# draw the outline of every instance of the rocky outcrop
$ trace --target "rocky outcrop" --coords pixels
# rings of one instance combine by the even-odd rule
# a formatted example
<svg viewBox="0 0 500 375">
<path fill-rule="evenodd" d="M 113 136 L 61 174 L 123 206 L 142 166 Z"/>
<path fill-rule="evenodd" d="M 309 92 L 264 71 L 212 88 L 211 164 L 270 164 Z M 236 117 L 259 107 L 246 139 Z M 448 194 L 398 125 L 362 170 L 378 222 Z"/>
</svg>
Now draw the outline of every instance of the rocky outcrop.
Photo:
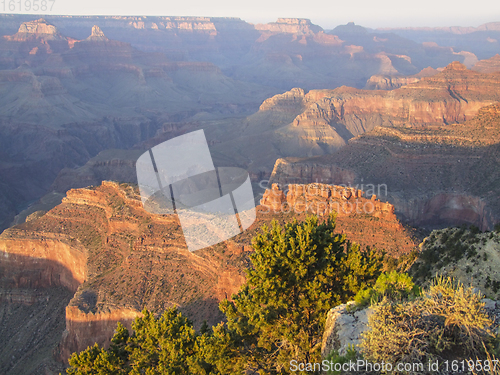
<svg viewBox="0 0 500 375">
<path fill-rule="evenodd" d="M 40 217 L 5 231 L 0 237 L 1 294 L 10 295 L 11 302 L 16 302 L 16 290 L 50 289 L 62 286 L 76 293 L 66 309 L 66 330 L 58 350 L 58 357 L 66 360 L 69 353 L 82 350 L 96 341 L 104 345 L 111 337 L 118 320 L 129 324 L 145 307 L 158 313 L 175 304 L 192 319 L 197 327 L 205 319 L 211 324 L 218 323 L 222 317 L 218 307 L 219 302 L 237 292 L 244 279 L 243 272 L 246 263 L 245 246 L 232 243 L 224 244 L 222 252 L 220 246 L 192 253 L 187 250 L 177 216 L 153 216 L 144 210 L 137 191 L 128 185 L 106 182 L 98 187 L 70 190 L 62 203 Z"/>
<path fill-rule="evenodd" d="M 358 187 L 331 185 L 316 183 L 310 184 L 290 184 L 285 188 L 281 189 L 277 184 L 272 184 L 271 188 L 266 190 L 261 200 L 260 215 L 277 215 L 290 214 L 298 218 L 304 217 L 311 214 L 315 214 L 322 218 L 326 218 L 330 214 L 335 213 L 338 230 L 345 234 L 348 239 L 357 243 L 364 247 L 368 246 L 373 249 L 382 249 L 393 256 L 397 256 L 410 252 L 416 248 L 410 233 L 406 231 L 394 214 L 394 208 L 391 204 L 382 202 L 377 198 L 376 193 L 384 193 L 383 187 L 380 192 L 373 186 L 367 186 L 369 197 L 365 197 L 365 192 Z"/>
<path fill-rule="evenodd" d="M 303 35 L 306 34 L 311 34 L 318 33 L 324 30 L 319 26 L 312 24 L 309 19 L 297 18 L 279 18 L 275 23 L 259 24 L 255 25 L 255 28 L 260 31 L 268 31 L 274 33 L 286 33 Z"/>
<path fill-rule="evenodd" d="M 361 90 L 343 87 L 324 94 L 323 98 L 313 103 L 300 115 L 293 122 L 293 126 L 312 126 L 322 123 L 330 124 L 339 123 L 343 124 L 352 135 L 357 135 L 372 129 L 376 126 L 425 125 L 445 124 L 467 120 L 475 116 L 480 108 L 498 101 L 500 97 L 495 87 L 500 81 L 500 76 L 495 74 L 482 74 L 467 70 L 465 66 L 457 62 L 450 65 L 440 73 L 430 77 L 425 77 L 414 83 L 389 92 Z"/>
<path fill-rule="evenodd" d="M 362 339 L 362 335 L 368 328 L 368 320 L 373 311 L 371 308 L 359 310 L 355 309 L 355 302 L 347 302 L 349 303 L 340 305 L 332 309 L 328 312 L 322 340 L 321 353 L 322 357 L 326 358 L 333 350 L 337 351 L 338 355 L 345 355 L 348 349 L 352 346 L 358 353 L 360 350 L 360 346 Z"/>
<path fill-rule="evenodd" d="M 369 320 L 374 308 L 370 307 L 360 310 L 355 308 L 355 302 L 352 301 L 333 308 L 328 313 L 322 340 L 321 352 L 322 358 L 326 358 L 333 350 L 339 355 L 345 355 L 348 348 L 353 347 L 359 354 L 362 350 L 360 345 L 362 341 L 363 333 L 369 329 Z M 480 302 L 484 303 L 484 309 L 494 322 L 492 330 L 498 329 L 500 313 L 500 301 L 485 298 Z"/>
<path fill-rule="evenodd" d="M 365 192 L 355 187 L 322 184 L 317 183 L 307 185 L 295 184 L 288 184 L 286 194 L 279 188 L 278 184 L 272 184 L 272 188 L 266 190 L 260 203 L 264 206 L 276 212 L 290 210 L 296 213 L 308 212 L 323 216 L 335 211 L 338 215 L 342 216 L 354 214 L 364 214 L 368 215 L 389 221 L 397 222 L 394 212 L 394 208 L 391 204 L 380 202 L 372 190 L 370 198 L 364 198 Z"/>
<path fill-rule="evenodd" d="M 442 126 L 397 128 L 376 127 L 372 132 L 351 140 L 348 145 L 332 155 L 307 159 L 281 159 L 277 161 L 270 180 L 283 186 L 290 184 L 305 184 L 313 182 L 351 186 L 362 185 L 387 186 L 387 194 L 377 194 L 379 198 L 394 205 L 396 213 L 402 220 L 412 225 L 430 227 L 459 225 L 464 223 L 473 224 L 484 230 L 492 227 L 500 218 L 500 207 L 496 198 L 500 193 L 495 180 L 499 166 L 495 157 L 498 147 L 500 117 L 498 104 L 482 108 L 476 117 L 461 124 Z"/>
<path fill-rule="evenodd" d="M 264 101 L 259 108 L 259 111 L 270 111 L 283 112 L 287 113 L 290 112 L 294 113 L 301 110 L 299 109 L 303 106 L 303 102 L 306 94 L 304 90 L 300 88 L 293 88 L 293 89 L 282 94 L 278 94 Z"/>
<path fill-rule="evenodd" d="M 472 70 L 482 73 L 490 73 L 499 72 L 500 70 L 500 54 L 496 54 L 496 55 L 488 59 L 482 60 L 477 62 L 472 68 Z"/>
<path fill-rule="evenodd" d="M 275 212 L 265 205 L 258 207 L 257 220 L 248 231 L 222 244 L 192 253 L 187 250 L 179 221 L 175 215 L 151 215 L 143 209 L 137 190 L 128 185 L 105 181 L 98 187 L 69 190 L 61 203 L 46 213 L 4 232 L 0 237 L 0 298 L 5 302 L 30 306 L 45 300 L 45 294 L 59 287 L 75 294 L 67 305 L 64 333 L 56 352 L 56 357 L 65 361 L 70 353 L 82 350 L 96 341 L 102 345 L 108 344 L 118 320 L 129 326 L 131 322 L 145 308 L 158 313 L 174 305 L 192 319 L 197 327 L 205 320 L 212 324 L 220 322 L 222 316 L 218 308 L 219 302 L 237 292 L 244 281 L 244 270 L 247 266 L 250 241 L 261 226 L 283 216 L 281 211 Z M 374 199 L 364 199 L 358 189 L 345 189 L 340 193 L 330 186 L 312 186 L 305 190 L 296 185 L 288 193 L 288 201 L 303 212 L 292 216 L 300 219 L 310 214 L 303 206 L 301 199 L 307 197 L 319 208 L 327 198 L 330 203 L 336 199 L 373 205 L 375 212 L 371 215 L 360 214 L 355 217 L 345 214 L 338 217 L 338 230 L 363 246 L 370 245 L 395 255 L 412 250 L 416 246 L 394 217 L 391 206 Z"/>
<path fill-rule="evenodd" d="M 379 75 L 375 75 L 370 77 L 366 84 L 365 89 L 372 90 L 392 90 L 408 84 L 417 82 L 421 79 L 417 77 L 407 76 L 401 76 Z"/>
<path fill-rule="evenodd" d="M 440 70 L 434 69 L 431 67 L 427 67 L 418 73 L 414 75 L 409 76 L 395 75 L 375 75 L 371 77 L 367 82 L 365 89 L 378 90 L 391 90 L 420 81 L 424 77 L 430 77 L 438 74 Z"/>
<path fill-rule="evenodd" d="M 107 38 L 99 27 L 100 26 L 94 25 L 92 28 L 91 35 L 85 40 L 92 41 L 108 41 L 109 39 Z"/>
<path fill-rule="evenodd" d="M 87 274 L 86 260 L 88 252 L 81 246 L 71 244 L 71 239 L 64 236 L 31 234 L 32 233 L 10 229 L 0 235 L 0 250 L 2 273 L 2 278 L 9 281 L 8 285 L 12 288 L 44 288 L 61 286 L 75 292 L 79 285 L 85 281 Z"/>
<path fill-rule="evenodd" d="M 135 318 L 142 316 L 140 312 L 136 310 L 124 309 L 114 309 L 108 312 L 99 312 L 95 313 L 82 311 L 77 306 L 71 305 L 66 307 L 65 313 L 66 321 L 66 328 L 63 334 L 59 347 L 58 359 L 66 362 L 72 353 L 86 348 L 92 346 L 97 342 L 104 347 L 108 347 L 113 336 L 118 322 L 122 323 L 131 331 L 131 325 Z"/>
<path fill-rule="evenodd" d="M 41 18 L 40 19 L 28 22 L 22 23 L 18 30 L 17 34 L 13 35 L 9 40 L 18 41 L 24 41 L 33 37 L 41 37 L 47 40 L 59 40 L 63 38 L 55 26 L 49 23 L 45 19 Z"/>
</svg>

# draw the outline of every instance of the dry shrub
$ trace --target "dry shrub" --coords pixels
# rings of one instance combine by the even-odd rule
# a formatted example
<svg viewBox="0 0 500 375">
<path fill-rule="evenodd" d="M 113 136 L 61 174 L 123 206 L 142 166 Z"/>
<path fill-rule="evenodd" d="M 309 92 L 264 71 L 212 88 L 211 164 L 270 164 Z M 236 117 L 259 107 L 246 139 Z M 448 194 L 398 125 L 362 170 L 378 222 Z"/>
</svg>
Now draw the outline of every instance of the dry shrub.
<svg viewBox="0 0 500 375">
<path fill-rule="evenodd" d="M 410 363 L 425 362 L 438 358 L 465 358 L 484 354 L 484 344 L 490 342 L 493 337 L 490 328 L 493 323 L 486 313 L 484 305 L 481 301 L 482 296 L 470 288 L 465 288 L 462 283 L 457 283 L 450 279 L 437 278 L 425 293 L 414 301 L 401 302 L 397 303 L 386 300 L 375 306 L 373 314 L 369 317 L 369 330 L 364 333 L 361 346 L 364 356 L 368 361 L 380 363 L 383 361 L 395 364 L 399 362 Z"/>
</svg>

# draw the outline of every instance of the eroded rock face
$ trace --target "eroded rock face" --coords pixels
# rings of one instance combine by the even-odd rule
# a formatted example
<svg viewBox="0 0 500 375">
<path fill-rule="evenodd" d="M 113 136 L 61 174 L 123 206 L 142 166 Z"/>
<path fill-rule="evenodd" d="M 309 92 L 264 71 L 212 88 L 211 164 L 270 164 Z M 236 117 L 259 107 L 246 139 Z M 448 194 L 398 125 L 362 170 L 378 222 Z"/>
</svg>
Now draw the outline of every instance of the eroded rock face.
<svg viewBox="0 0 500 375">
<path fill-rule="evenodd" d="M 56 36 L 59 34 L 57 28 L 53 25 L 49 23 L 42 18 L 35 21 L 26 22 L 22 23 L 18 31 L 18 34 L 33 34 L 38 35 L 43 34 Z"/>
<path fill-rule="evenodd" d="M 337 351 L 339 355 L 345 355 L 348 349 L 352 346 L 359 352 L 362 339 L 362 333 L 368 329 L 368 320 L 373 311 L 371 308 L 353 311 L 348 310 L 354 306 L 355 302 L 348 302 L 347 304 L 343 304 L 331 309 L 328 313 L 322 340 L 321 353 L 324 359 L 333 350 Z"/>
<path fill-rule="evenodd" d="M 70 190 L 61 204 L 37 219 L 5 231 L 0 237 L 1 295 L 10 295 L 11 303 L 19 303 L 15 290 L 64 287 L 76 293 L 66 310 L 66 330 L 58 350 L 58 358 L 66 360 L 71 352 L 82 350 L 97 341 L 102 345 L 109 342 L 118 320 L 128 324 L 146 307 L 152 311 L 160 312 L 169 307 L 176 305 L 193 320 L 197 327 L 205 319 L 212 325 L 223 319 L 217 305 L 222 300 L 237 292 L 244 279 L 243 272 L 246 262 L 246 251 L 243 245 L 229 243 L 191 253 L 187 250 L 177 216 L 153 216 L 144 210 L 137 192 L 128 185 L 106 182 L 96 188 Z"/>
<path fill-rule="evenodd" d="M 412 225 L 434 228 L 465 224 L 473 224 L 484 230 L 491 229 L 500 218 L 500 207 L 498 201 L 498 186 L 495 182 L 499 168 L 497 159 L 500 125 L 498 104 L 482 108 L 476 117 L 461 124 L 441 126 L 397 128 L 378 127 L 371 132 L 350 141 L 348 145 L 332 155 L 305 159 L 281 159 L 277 161 L 270 180 L 281 185 L 316 182 L 331 184 L 386 186 L 387 190 L 379 198 L 393 204 L 400 218 Z"/>
<path fill-rule="evenodd" d="M 406 231 L 394 214 L 394 206 L 389 203 L 382 202 L 378 200 L 374 190 L 370 190 L 370 197 L 364 197 L 365 193 L 356 187 L 330 185 L 317 183 L 310 184 L 289 184 L 282 191 L 278 184 L 272 184 L 271 188 L 266 190 L 261 200 L 261 214 L 266 215 L 273 214 L 277 216 L 289 213 L 297 217 L 315 214 L 322 218 L 326 218 L 332 213 L 336 214 L 337 227 L 340 232 L 345 234 L 348 239 L 359 244 L 363 247 L 369 246 L 384 251 L 393 256 L 398 256 L 409 252 L 415 249 L 415 244 L 411 238 L 411 234 Z"/>
<path fill-rule="evenodd" d="M 323 93 L 322 98 L 310 104 L 307 109 L 294 120 L 293 125 L 305 127 L 316 126 L 320 124 L 332 125 L 340 123 L 354 136 L 373 129 L 375 126 L 428 125 L 446 124 L 465 121 L 475 116 L 480 108 L 497 102 L 500 98 L 496 88 L 500 81 L 500 74 L 482 74 L 467 70 L 463 64 L 455 62 L 439 73 L 430 77 L 425 77 L 413 83 L 391 91 L 369 91 L 343 87 Z"/>
<path fill-rule="evenodd" d="M 275 33 L 307 34 L 317 33 L 324 30 L 322 28 L 316 25 L 312 24 L 309 19 L 295 18 L 279 18 L 275 23 L 259 24 L 255 25 L 255 29 L 262 31 L 269 31 Z"/>
<path fill-rule="evenodd" d="M 408 84 L 417 82 L 421 79 L 417 77 L 400 76 L 380 75 L 374 75 L 368 80 L 365 89 L 378 90 L 392 90 Z"/>
<path fill-rule="evenodd" d="M 158 314 L 175 305 L 192 320 L 197 328 L 204 319 L 210 324 L 219 323 L 223 317 L 218 308 L 219 302 L 237 293 L 244 280 L 244 270 L 247 266 L 251 240 L 264 224 L 269 225 L 273 219 L 290 221 L 296 217 L 301 221 L 312 212 L 306 210 L 301 199 L 308 196 L 317 208 L 332 198 L 347 201 L 363 200 L 378 208 L 373 215 L 338 215 L 337 230 L 363 246 L 370 245 L 396 255 L 413 250 L 416 244 L 395 219 L 391 205 L 363 197 L 360 191 L 348 189 L 336 192 L 331 186 L 292 187 L 286 201 L 302 209 L 302 213 L 287 215 L 280 211 L 275 212 L 265 205 L 257 207 L 257 220 L 247 231 L 229 241 L 192 253 L 187 250 L 179 221 L 175 215 L 151 215 L 143 209 L 137 190 L 128 185 L 111 182 L 104 182 L 96 187 L 69 190 L 62 203 L 41 216 L 35 216 L 30 221 L 6 230 L 0 237 L 0 299 L 8 304 L 30 306 L 46 301 L 48 308 L 56 308 L 46 296 L 57 287 L 75 294 L 71 301 L 67 302 L 64 333 L 55 354 L 58 359 L 66 361 L 70 353 L 82 350 L 97 341 L 101 345 L 108 345 L 118 320 L 129 326 L 145 307 Z M 27 336 L 37 324 L 26 315 L 25 320 L 30 322 L 25 329 Z M 53 300 L 59 304 L 64 300 Z"/>
<path fill-rule="evenodd" d="M 478 61 L 473 67 L 472 70 L 477 71 L 483 73 L 490 73 L 499 72 L 500 70 L 500 54 L 496 54 L 496 55 L 488 59 Z"/>
<path fill-rule="evenodd" d="M 66 307 L 65 313 L 66 321 L 66 327 L 59 345 L 59 352 L 56 358 L 62 361 L 67 361 L 73 352 L 81 350 L 93 345 L 97 342 L 106 347 L 109 347 L 110 339 L 114 334 L 118 321 L 131 330 L 131 325 L 135 318 L 142 316 L 140 312 L 136 310 L 118 308 L 107 312 L 97 312 L 95 313 L 82 311 L 76 306 L 71 305 Z"/>
<path fill-rule="evenodd" d="M 288 208 L 298 213 L 309 212 L 322 216 L 334 211 L 340 216 L 344 216 L 354 214 L 369 214 L 375 217 L 396 222 L 396 218 L 394 214 L 394 207 L 388 203 L 380 202 L 373 193 L 369 199 L 364 197 L 365 192 L 360 190 L 355 187 L 349 187 L 315 183 L 307 185 L 288 184 L 286 194 L 279 188 L 278 184 L 272 184 L 272 188 L 266 190 L 261 201 L 261 205 L 276 211 L 284 210 Z"/>
</svg>

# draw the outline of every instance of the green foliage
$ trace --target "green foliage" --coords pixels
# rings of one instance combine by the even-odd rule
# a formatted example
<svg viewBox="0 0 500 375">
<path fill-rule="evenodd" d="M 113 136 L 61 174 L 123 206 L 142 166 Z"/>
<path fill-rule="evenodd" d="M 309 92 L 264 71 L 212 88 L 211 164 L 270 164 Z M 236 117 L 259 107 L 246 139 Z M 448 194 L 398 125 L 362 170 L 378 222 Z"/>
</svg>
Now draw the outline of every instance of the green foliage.
<svg viewBox="0 0 500 375">
<path fill-rule="evenodd" d="M 320 361 L 320 346 L 327 313 L 333 307 L 352 299 L 358 291 L 374 283 L 382 269 L 381 257 L 372 252 L 362 252 L 357 245 L 346 244 L 344 237 L 334 233 L 335 221 L 333 216 L 323 223 L 318 223 L 318 217 L 311 216 L 302 223 L 295 221 L 282 227 L 274 221 L 271 228 L 264 227 L 263 232 L 254 239 L 253 244 L 255 251 L 251 256 L 252 266 L 247 273 L 247 282 L 238 294 L 233 297 L 234 303 L 226 301 L 220 305 L 228 319 L 228 327 L 240 336 L 239 362 L 248 370 L 269 374 L 286 373 L 291 359 L 306 363 Z"/>
<path fill-rule="evenodd" d="M 77 353 L 73 353 L 69 360 L 69 364 L 71 367 L 67 369 L 67 374 L 78 375 L 102 375 L 106 374 L 113 375 L 125 374 L 129 373 L 124 370 L 125 363 L 111 351 L 104 350 L 96 344 L 95 345 L 86 349 L 78 354 Z"/>
<path fill-rule="evenodd" d="M 361 346 L 364 356 L 368 361 L 379 362 L 384 361 L 393 363 L 402 362 L 410 363 L 423 362 L 437 358 L 443 358 L 448 353 L 465 357 L 484 355 L 484 348 L 495 338 L 490 331 L 492 321 L 484 310 L 484 305 L 481 301 L 482 295 L 474 293 L 472 288 L 465 288 L 463 284 L 457 283 L 450 279 L 437 278 L 427 291 L 420 297 L 413 301 L 395 302 L 385 301 L 374 307 L 374 312 L 369 319 L 369 330 L 364 333 Z"/>
<path fill-rule="evenodd" d="M 414 298 L 420 294 L 420 290 L 413 282 L 412 278 L 407 273 L 398 273 L 396 270 L 389 273 L 383 272 L 378 278 L 375 284 L 372 288 L 367 288 L 359 291 L 356 295 L 354 299 L 358 307 L 365 307 L 371 304 L 387 299 L 391 301 L 401 301 L 405 299 Z"/>
<path fill-rule="evenodd" d="M 326 372 L 329 375 L 340 375 L 343 371 L 336 371 L 331 369 L 336 364 L 342 364 L 350 362 L 348 361 L 354 362 L 359 358 L 358 353 L 353 345 L 349 345 L 345 355 L 340 356 L 337 350 L 333 350 L 329 353 L 325 359 L 330 362 L 330 370 Z"/>
<path fill-rule="evenodd" d="M 434 232 L 431 236 L 425 240 L 423 251 L 420 254 L 418 261 L 413 264 L 409 272 L 417 282 L 422 283 L 431 277 L 433 269 L 436 270 L 451 263 L 455 263 L 464 257 L 470 259 L 478 255 L 475 245 L 480 242 L 480 231 L 477 227 L 471 226 L 469 230 L 464 226 L 459 228 L 439 230 Z"/>
<path fill-rule="evenodd" d="M 136 319 L 132 325 L 135 334 L 129 336 L 128 330 L 119 322 L 109 349 L 105 350 L 96 344 L 78 354 L 74 353 L 69 361 L 71 367 L 67 369 L 67 373 L 76 375 L 99 374 L 126 374 L 169 375 L 189 373 L 189 359 L 194 355 L 195 337 L 195 332 L 190 321 L 174 308 L 165 311 L 163 315 L 157 319 L 151 312 L 144 310 L 142 317 Z"/>
<path fill-rule="evenodd" d="M 210 328 L 205 323 L 197 335 L 191 322 L 175 309 L 168 309 L 159 319 L 145 309 L 142 317 L 136 319 L 132 326 L 134 333 L 130 335 L 125 327 L 119 324 L 109 349 L 105 350 L 96 345 L 72 357 L 68 374 L 141 374 L 152 375 L 161 374 L 226 375 L 247 373 L 262 374 L 288 374 L 291 359 L 301 362 L 317 362 L 321 360 L 320 349 L 327 313 L 332 307 L 350 300 L 359 292 L 374 284 L 381 273 L 383 256 L 371 250 L 362 251 L 358 245 L 346 242 L 345 237 L 335 233 L 335 219 L 334 215 L 321 224 L 316 216 L 310 216 L 302 224 L 296 221 L 282 226 L 273 221 L 271 228 L 263 227 L 262 233 L 253 239 L 254 252 L 250 257 L 252 265 L 247 271 L 247 280 L 237 295 L 233 296 L 233 302 L 223 301 L 220 306 L 227 318 L 227 323 Z"/>
</svg>

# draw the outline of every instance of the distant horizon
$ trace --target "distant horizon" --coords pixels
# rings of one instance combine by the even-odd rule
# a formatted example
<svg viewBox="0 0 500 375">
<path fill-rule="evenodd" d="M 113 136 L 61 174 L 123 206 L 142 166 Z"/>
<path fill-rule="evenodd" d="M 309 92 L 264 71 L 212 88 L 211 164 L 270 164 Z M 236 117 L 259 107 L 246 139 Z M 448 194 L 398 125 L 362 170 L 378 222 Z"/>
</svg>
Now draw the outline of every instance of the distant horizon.
<svg viewBox="0 0 500 375">
<path fill-rule="evenodd" d="M 7 16 L 11 15 L 28 16 L 43 18 L 47 16 L 52 17 L 133 17 L 195 17 L 218 18 L 232 18 L 239 19 L 249 24 L 261 24 L 274 23 L 280 18 L 309 19 L 312 24 L 322 27 L 325 30 L 331 30 L 338 26 L 346 25 L 352 21 L 356 25 L 369 29 L 393 29 L 416 28 L 439 28 L 466 27 L 476 28 L 482 25 L 492 23 L 500 23 L 500 16 L 498 20 L 480 21 L 474 23 L 462 24 L 430 24 L 394 25 L 384 25 L 372 26 L 351 20 L 342 23 L 333 23 L 332 21 L 321 22 L 317 22 L 313 19 L 306 17 L 278 16 L 271 20 L 267 18 L 255 19 L 246 19 L 240 16 L 218 15 L 194 15 L 150 14 L 69 14 L 47 13 L 33 13 L 3 12 L 0 11 L 0 15 Z M 324 25 L 328 22 L 328 26 Z"/>
<path fill-rule="evenodd" d="M 45 10 L 39 13 L 66 16 L 157 16 L 230 17 L 236 17 L 253 24 L 274 22 L 277 18 L 305 18 L 327 30 L 351 22 L 369 28 L 440 27 L 476 27 L 484 23 L 500 21 L 500 7 L 491 7 L 491 0 L 477 0 L 472 4 L 458 3 L 454 0 L 444 0 L 437 2 L 433 0 L 421 0 L 417 3 L 402 4 L 397 0 L 381 0 L 376 3 L 368 0 L 360 0 L 351 3 L 345 2 L 340 3 L 322 0 L 306 3 L 293 3 L 288 0 L 257 0 L 238 2 L 227 0 L 187 0 L 180 2 L 159 3 L 155 0 L 143 0 L 139 2 L 124 3 L 118 0 L 89 0 L 77 3 L 64 0 L 45 0 Z M 35 0 L 20 1 L 0 3 L 0 14 L 37 14 L 38 10 L 30 9 Z"/>
</svg>

